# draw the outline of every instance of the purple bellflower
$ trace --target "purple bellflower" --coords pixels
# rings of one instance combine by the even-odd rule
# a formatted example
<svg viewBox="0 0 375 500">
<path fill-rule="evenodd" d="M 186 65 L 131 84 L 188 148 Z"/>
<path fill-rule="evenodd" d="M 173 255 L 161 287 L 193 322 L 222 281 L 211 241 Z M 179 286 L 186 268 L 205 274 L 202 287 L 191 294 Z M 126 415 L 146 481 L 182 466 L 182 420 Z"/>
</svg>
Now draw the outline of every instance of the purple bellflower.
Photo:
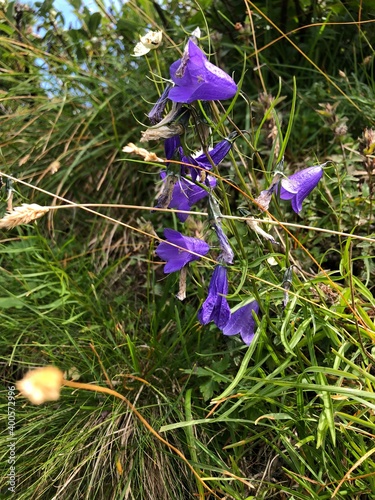
<svg viewBox="0 0 375 500">
<path fill-rule="evenodd" d="M 175 157 L 183 163 L 181 166 L 181 175 L 189 168 L 192 180 L 195 181 L 201 173 L 202 169 L 207 170 L 211 170 L 212 166 L 206 154 L 202 153 L 194 154 L 190 156 L 185 155 L 181 144 L 180 137 L 177 135 L 173 137 L 166 139 L 164 145 L 165 155 L 168 160 L 172 159 Z M 231 135 L 214 146 L 209 152 L 211 158 L 214 165 L 218 166 L 229 152 L 232 146 Z"/>
<path fill-rule="evenodd" d="M 228 292 L 227 269 L 219 264 L 214 271 L 209 286 L 208 295 L 198 313 L 198 319 L 201 324 L 205 325 L 212 321 L 215 323 L 218 328 L 223 329 L 228 322 L 231 314 L 227 300 L 225 296 Z"/>
<path fill-rule="evenodd" d="M 321 165 L 310 167 L 297 172 L 289 177 L 281 180 L 280 199 L 285 200 L 291 200 L 291 205 L 294 212 L 299 213 L 302 209 L 302 204 L 304 200 L 318 184 L 323 175 L 323 165 Z"/>
<path fill-rule="evenodd" d="M 197 176 L 201 171 L 201 169 L 210 170 L 212 169 L 212 165 L 205 153 L 202 153 L 198 155 L 186 156 L 182 154 L 181 159 L 184 163 L 189 164 L 190 166 L 191 175 L 193 180 L 196 180 Z M 232 142 L 226 138 L 214 146 L 209 152 L 211 158 L 214 165 L 218 166 L 229 152 L 232 146 Z"/>
<path fill-rule="evenodd" d="M 165 156 L 167 160 L 171 160 L 175 158 L 179 152 L 179 156 L 181 156 L 181 152 L 182 150 L 180 136 L 176 135 L 176 136 L 169 138 L 164 141 L 164 146 Z M 168 167 L 168 162 L 167 165 Z"/>
<path fill-rule="evenodd" d="M 181 174 L 183 174 L 189 169 L 193 181 L 195 181 L 201 173 L 202 169 L 207 170 L 212 170 L 212 165 L 206 154 L 200 152 L 189 156 L 185 155 L 181 143 L 180 136 L 176 135 L 176 136 L 166 139 L 164 143 L 165 156 L 169 161 L 175 157 L 183 163 L 181 166 Z M 234 141 L 238 137 L 238 132 L 232 132 L 229 136 L 218 143 L 210 150 L 208 152 L 211 159 L 214 165 L 217 166 L 222 162 L 231 149 Z"/>
<path fill-rule="evenodd" d="M 168 208 L 190 211 L 192 206 L 200 200 L 208 195 L 208 191 L 207 190 L 191 181 L 186 177 L 179 177 L 173 188 L 172 195 L 168 205 Z M 208 182 L 211 189 L 216 186 L 216 179 L 208 175 Z M 181 222 L 185 222 L 189 214 L 181 213 L 176 213 Z M 168 178 L 167 173 L 163 170 L 160 174 L 163 180 Z M 160 198 L 157 205 L 158 208 L 162 208 L 160 202 Z"/>
<path fill-rule="evenodd" d="M 252 313 L 254 311 L 256 315 L 258 315 L 259 309 L 259 304 L 255 301 L 241 307 L 231 314 L 230 318 L 222 330 L 224 335 L 229 336 L 240 334 L 242 339 L 245 344 L 249 345 L 252 341 L 254 337 L 255 333 L 256 325 L 255 320 Z"/>
<path fill-rule="evenodd" d="M 168 98 L 174 102 L 185 103 L 189 104 L 197 100 L 222 100 L 231 98 L 237 93 L 237 86 L 233 79 L 221 69 L 209 62 L 203 51 L 194 43 L 193 39 L 190 38 L 185 48 L 182 58 L 172 64 L 170 68 L 170 75 L 175 85 L 169 92 Z"/>
<path fill-rule="evenodd" d="M 200 239 L 191 237 L 184 236 L 179 232 L 172 229 L 165 229 L 164 234 L 166 241 L 159 244 L 156 250 L 156 253 L 159 257 L 167 262 L 164 268 L 164 273 L 170 273 L 181 270 L 185 265 L 192 261 L 197 260 L 202 256 L 206 255 L 210 248 L 206 242 Z M 172 243 L 182 248 L 174 246 L 168 243 Z"/>
<path fill-rule="evenodd" d="M 164 182 L 164 186 L 156 206 L 158 208 L 172 208 L 186 211 L 190 211 L 192 206 L 200 200 L 208 195 L 208 190 L 200 186 L 194 182 L 196 178 L 188 176 L 182 177 L 187 167 L 182 165 L 180 169 L 180 174 L 172 174 L 167 170 L 162 171 L 160 174 Z M 188 157 L 183 157 L 183 150 L 181 146 L 180 136 L 175 136 L 165 140 L 164 146 L 166 159 L 170 160 L 176 157 L 183 158 L 190 160 Z M 205 181 L 207 188 L 213 189 L 217 183 L 216 178 L 208 175 Z M 177 215 L 181 222 L 185 222 L 189 214 L 179 213 Z M 173 169 L 174 165 L 170 164 L 169 168 Z M 178 168 L 177 164 L 174 169 Z"/>
</svg>

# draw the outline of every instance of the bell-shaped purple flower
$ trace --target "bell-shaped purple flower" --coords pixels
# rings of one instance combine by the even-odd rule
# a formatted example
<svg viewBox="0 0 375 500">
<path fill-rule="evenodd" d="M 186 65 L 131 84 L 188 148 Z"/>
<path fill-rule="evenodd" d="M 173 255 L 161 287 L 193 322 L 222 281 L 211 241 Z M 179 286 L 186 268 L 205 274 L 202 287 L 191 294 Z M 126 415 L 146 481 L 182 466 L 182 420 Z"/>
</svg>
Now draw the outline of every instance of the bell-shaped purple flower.
<svg viewBox="0 0 375 500">
<path fill-rule="evenodd" d="M 167 208 L 172 208 L 186 211 L 190 211 L 192 206 L 200 200 L 208 195 L 207 190 L 194 183 L 185 177 L 180 177 L 174 185 L 171 199 Z M 216 185 L 216 178 L 208 176 L 209 187 L 213 189 Z M 181 222 L 185 222 L 189 214 L 181 213 L 176 213 Z M 168 176 L 164 171 L 160 174 L 163 180 Z"/>
<path fill-rule="evenodd" d="M 185 164 L 189 164 L 192 166 L 190 168 L 192 179 L 196 180 L 197 176 L 202 168 L 206 170 L 212 170 L 212 165 L 205 153 L 203 153 L 196 156 L 188 156 L 182 155 L 182 160 Z M 228 139 L 224 139 L 214 146 L 209 152 L 209 154 L 213 162 L 216 166 L 220 164 L 225 157 L 229 152 L 232 146 L 232 142 Z"/>
<path fill-rule="evenodd" d="M 253 339 L 255 334 L 256 325 L 255 320 L 253 316 L 253 310 L 257 316 L 258 315 L 259 309 L 259 304 L 255 301 L 241 307 L 231 314 L 230 319 L 222 330 L 224 335 L 229 336 L 233 335 L 240 334 L 242 339 L 245 344 L 249 345 Z"/>
<path fill-rule="evenodd" d="M 302 209 L 302 205 L 303 201 L 312 191 L 316 187 L 323 175 L 323 165 L 319 165 L 304 169 L 296 173 L 285 179 L 281 180 L 280 198 L 283 200 L 291 200 L 291 205 L 294 212 L 299 213 Z"/>
<path fill-rule="evenodd" d="M 189 104 L 197 100 L 222 100 L 231 98 L 237 93 L 237 86 L 233 79 L 221 69 L 209 62 L 206 56 L 200 48 L 196 45 L 192 39 L 189 39 L 184 51 L 183 57 L 171 65 L 170 70 L 171 78 L 176 85 L 169 92 L 169 99 L 176 102 Z"/>
<path fill-rule="evenodd" d="M 164 235 L 167 241 L 159 244 L 156 250 L 156 253 L 159 257 L 167 262 L 164 268 L 164 273 L 169 273 L 181 270 L 185 265 L 192 261 L 197 260 L 202 256 L 206 255 L 210 248 L 206 242 L 197 238 L 189 237 L 183 235 L 179 232 L 172 229 L 164 229 Z M 176 244 L 179 248 L 168 243 Z"/>
<path fill-rule="evenodd" d="M 198 313 L 198 319 L 201 324 L 205 325 L 212 321 L 215 323 L 218 328 L 223 329 L 228 322 L 231 314 L 229 306 L 226 297 L 228 290 L 227 271 L 225 267 L 218 265 L 214 271 L 209 286 L 208 295 Z"/>
</svg>

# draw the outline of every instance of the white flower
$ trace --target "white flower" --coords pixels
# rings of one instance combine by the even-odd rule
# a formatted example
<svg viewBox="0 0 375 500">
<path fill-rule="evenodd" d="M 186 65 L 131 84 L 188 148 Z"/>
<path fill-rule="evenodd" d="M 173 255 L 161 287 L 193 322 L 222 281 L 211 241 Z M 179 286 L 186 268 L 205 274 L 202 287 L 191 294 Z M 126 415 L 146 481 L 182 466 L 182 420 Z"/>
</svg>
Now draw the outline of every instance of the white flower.
<svg viewBox="0 0 375 500">
<path fill-rule="evenodd" d="M 133 55 L 137 57 L 143 56 L 143 55 L 147 54 L 150 50 L 158 48 L 162 40 L 162 31 L 150 31 L 145 35 L 140 37 L 140 42 L 136 44 Z"/>
<path fill-rule="evenodd" d="M 201 31 L 199 27 L 198 27 L 192 32 L 191 36 L 193 36 L 197 38 L 198 39 L 202 38 L 201 37 Z"/>
<path fill-rule="evenodd" d="M 22 380 L 18 381 L 16 385 L 18 390 L 34 404 L 39 405 L 47 401 L 55 401 L 59 399 L 60 395 L 60 391 L 63 384 L 63 373 L 56 366 L 48 366 L 29 371 Z"/>
</svg>

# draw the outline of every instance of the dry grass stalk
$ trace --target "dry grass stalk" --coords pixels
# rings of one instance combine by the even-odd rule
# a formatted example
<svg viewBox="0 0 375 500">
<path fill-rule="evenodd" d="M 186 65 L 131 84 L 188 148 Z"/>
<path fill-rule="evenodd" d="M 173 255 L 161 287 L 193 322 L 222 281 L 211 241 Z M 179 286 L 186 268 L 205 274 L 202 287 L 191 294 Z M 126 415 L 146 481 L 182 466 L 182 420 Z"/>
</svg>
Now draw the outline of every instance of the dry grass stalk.
<svg viewBox="0 0 375 500">
<path fill-rule="evenodd" d="M 41 206 L 37 204 L 23 204 L 20 206 L 15 208 L 11 211 L 5 214 L 3 218 L 0 221 L 0 229 L 11 229 L 18 225 L 25 224 L 29 223 L 41 217 L 46 214 L 49 210 L 49 208 Z"/>
<path fill-rule="evenodd" d="M 146 162 L 147 161 L 160 162 L 164 162 L 164 160 L 158 157 L 155 153 L 147 151 L 146 149 L 137 147 L 136 145 L 132 143 L 128 143 L 122 150 L 123 152 L 136 154 L 142 156 Z"/>
</svg>

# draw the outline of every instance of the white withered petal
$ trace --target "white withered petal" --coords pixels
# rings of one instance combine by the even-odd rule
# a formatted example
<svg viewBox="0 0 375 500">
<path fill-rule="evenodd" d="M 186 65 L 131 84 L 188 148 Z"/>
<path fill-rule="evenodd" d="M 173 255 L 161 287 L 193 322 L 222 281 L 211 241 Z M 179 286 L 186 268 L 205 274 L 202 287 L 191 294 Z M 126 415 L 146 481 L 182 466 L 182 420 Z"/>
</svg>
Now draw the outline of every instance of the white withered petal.
<svg viewBox="0 0 375 500">
<path fill-rule="evenodd" d="M 147 54 L 150 50 L 158 48 L 162 40 L 162 31 L 151 31 L 145 35 L 140 37 L 140 41 L 135 46 L 133 55 L 136 57 L 140 57 Z"/>
</svg>

